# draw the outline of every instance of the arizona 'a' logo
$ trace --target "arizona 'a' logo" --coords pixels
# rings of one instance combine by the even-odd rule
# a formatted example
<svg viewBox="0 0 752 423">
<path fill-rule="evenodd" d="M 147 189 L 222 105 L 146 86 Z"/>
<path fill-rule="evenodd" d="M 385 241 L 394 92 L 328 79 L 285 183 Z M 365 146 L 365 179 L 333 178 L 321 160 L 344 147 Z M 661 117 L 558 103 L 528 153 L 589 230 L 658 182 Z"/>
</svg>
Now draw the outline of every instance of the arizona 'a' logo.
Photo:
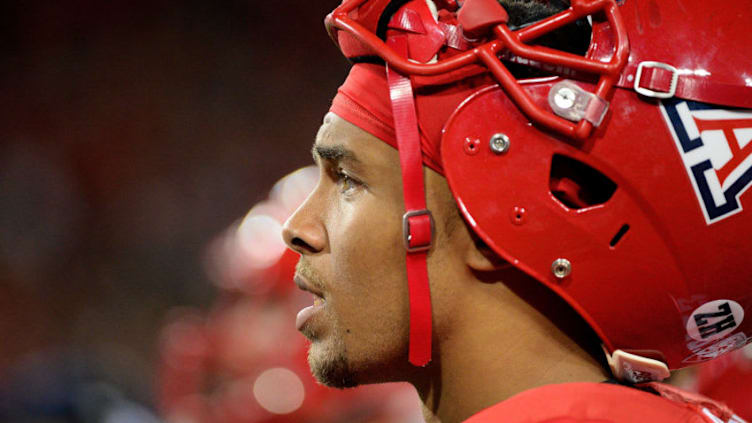
<svg viewBox="0 0 752 423">
<path fill-rule="evenodd" d="M 672 99 L 661 104 L 661 110 L 671 130 L 708 225 L 715 223 L 742 210 L 739 198 L 752 183 L 752 110 L 734 110 L 720 109 L 716 106 L 692 101 Z"/>
</svg>

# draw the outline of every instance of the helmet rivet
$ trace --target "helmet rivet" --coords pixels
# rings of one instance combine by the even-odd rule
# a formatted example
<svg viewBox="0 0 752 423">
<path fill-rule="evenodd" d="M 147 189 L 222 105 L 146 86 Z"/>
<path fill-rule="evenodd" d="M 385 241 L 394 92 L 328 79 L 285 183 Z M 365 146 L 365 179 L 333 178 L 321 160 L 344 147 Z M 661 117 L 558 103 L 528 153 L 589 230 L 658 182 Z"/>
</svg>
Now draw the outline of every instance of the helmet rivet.
<svg viewBox="0 0 752 423">
<path fill-rule="evenodd" d="M 510 140 L 508 136 L 502 133 L 497 133 L 492 136 L 490 140 L 490 147 L 492 151 L 496 154 L 502 154 L 506 153 L 509 149 L 510 145 Z"/>
<path fill-rule="evenodd" d="M 570 275 L 572 269 L 571 264 L 568 259 L 563 258 L 559 258 L 554 261 L 551 266 L 551 270 L 555 277 L 562 279 Z"/>
<path fill-rule="evenodd" d="M 475 155 L 479 151 L 480 141 L 479 139 L 475 138 L 468 137 L 465 139 L 464 148 L 466 154 L 471 155 Z"/>
<path fill-rule="evenodd" d="M 575 103 L 576 98 L 577 94 L 574 90 L 565 86 L 558 89 L 554 96 L 554 101 L 557 106 L 562 109 L 570 109 Z"/>
<path fill-rule="evenodd" d="M 521 225 L 525 223 L 526 219 L 526 210 L 524 207 L 516 206 L 510 210 L 509 216 L 512 223 L 516 225 Z"/>
</svg>

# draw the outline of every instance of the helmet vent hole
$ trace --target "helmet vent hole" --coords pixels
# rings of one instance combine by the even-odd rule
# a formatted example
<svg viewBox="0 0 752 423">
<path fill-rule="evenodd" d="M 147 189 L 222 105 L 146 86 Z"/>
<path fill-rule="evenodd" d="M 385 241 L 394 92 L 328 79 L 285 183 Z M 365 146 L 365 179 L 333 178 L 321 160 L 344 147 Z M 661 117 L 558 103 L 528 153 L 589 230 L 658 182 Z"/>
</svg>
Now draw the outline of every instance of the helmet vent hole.
<svg viewBox="0 0 752 423">
<path fill-rule="evenodd" d="M 555 154 L 552 159 L 549 185 L 552 196 L 569 209 L 577 210 L 595 206 L 605 203 L 611 198 L 617 187 L 613 181 L 599 171 L 580 161 L 566 156 Z"/>
<path fill-rule="evenodd" d="M 614 236 L 611 240 L 609 244 L 611 248 L 614 248 L 619 242 L 631 227 L 627 224 L 624 224 Z"/>
</svg>

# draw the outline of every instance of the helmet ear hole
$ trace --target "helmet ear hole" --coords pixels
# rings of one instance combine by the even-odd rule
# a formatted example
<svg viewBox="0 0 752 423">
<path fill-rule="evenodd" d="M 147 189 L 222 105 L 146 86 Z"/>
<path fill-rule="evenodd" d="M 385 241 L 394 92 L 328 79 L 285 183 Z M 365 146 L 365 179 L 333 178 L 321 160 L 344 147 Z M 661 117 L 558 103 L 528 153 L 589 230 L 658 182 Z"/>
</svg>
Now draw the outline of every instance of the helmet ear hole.
<svg viewBox="0 0 752 423">
<path fill-rule="evenodd" d="M 615 192 L 617 185 L 609 178 L 599 171 L 580 161 L 563 155 L 555 154 L 552 159 L 549 185 L 552 196 L 567 208 L 576 210 L 596 206 L 607 202 Z"/>
</svg>

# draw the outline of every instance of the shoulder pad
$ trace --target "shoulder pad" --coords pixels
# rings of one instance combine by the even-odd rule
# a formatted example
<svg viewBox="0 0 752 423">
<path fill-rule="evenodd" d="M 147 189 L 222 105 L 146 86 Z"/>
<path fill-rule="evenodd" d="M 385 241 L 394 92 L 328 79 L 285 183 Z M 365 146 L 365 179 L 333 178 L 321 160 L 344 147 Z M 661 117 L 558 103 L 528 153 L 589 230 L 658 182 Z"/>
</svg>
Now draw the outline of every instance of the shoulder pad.
<svg viewBox="0 0 752 423">
<path fill-rule="evenodd" d="M 482 411 L 468 419 L 464 423 L 537 423 L 662 423 L 745 423 L 735 415 L 729 420 L 721 420 L 705 409 L 694 404 L 679 402 L 636 389 L 618 385 L 593 383 L 569 383 L 566 384 L 549 385 L 525 391 Z"/>
</svg>

